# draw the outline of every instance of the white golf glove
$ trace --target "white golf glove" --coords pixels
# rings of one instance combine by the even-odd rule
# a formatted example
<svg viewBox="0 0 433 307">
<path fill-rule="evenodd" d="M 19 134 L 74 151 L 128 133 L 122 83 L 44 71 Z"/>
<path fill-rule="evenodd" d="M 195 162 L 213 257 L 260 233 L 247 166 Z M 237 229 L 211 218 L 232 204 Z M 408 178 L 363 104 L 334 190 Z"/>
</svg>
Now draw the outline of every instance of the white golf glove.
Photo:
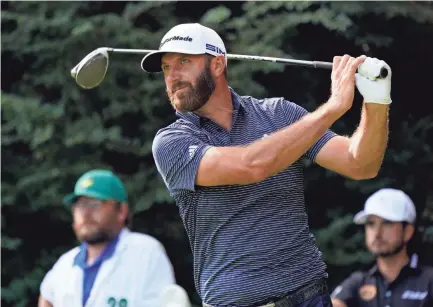
<svg viewBox="0 0 433 307">
<path fill-rule="evenodd" d="M 363 63 L 361 63 L 358 69 L 358 73 L 355 74 L 356 80 L 356 85 L 359 91 L 363 97 L 365 103 L 390 104 L 392 101 L 390 96 L 391 94 L 391 76 L 392 74 L 391 69 L 387 63 L 381 60 L 374 58 L 367 57 Z M 388 68 L 388 75 L 384 78 L 378 78 L 380 71 L 382 67 Z"/>
</svg>

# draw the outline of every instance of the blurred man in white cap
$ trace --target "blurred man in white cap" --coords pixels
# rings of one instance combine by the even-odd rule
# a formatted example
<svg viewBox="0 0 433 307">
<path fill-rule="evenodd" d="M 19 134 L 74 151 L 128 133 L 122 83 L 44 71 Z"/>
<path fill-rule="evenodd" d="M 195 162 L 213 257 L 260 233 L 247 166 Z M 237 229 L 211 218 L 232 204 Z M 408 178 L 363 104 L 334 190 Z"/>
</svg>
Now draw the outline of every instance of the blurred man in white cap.
<svg viewBox="0 0 433 307">
<path fill-rule="evenodd" d="M 376 192 L 367 199 L 364 209 L 354 217 L 354 223 L 365 226 L 365 240 L 368 250 L 376 256 L 376 265 L 368 271 L 358 271 L 354 273 L 335 289 L 332 295 L 333 307 L 372 306 L 419 307 L 433 306 L 433 268 L 418 266 L 416 256 L 411 261 L 407 251 L 407 244 L 414 234 L 415 230 L 416 212 L 415 207 L 410 197 L 400 190 L 386 188 Z"/>
</svg>

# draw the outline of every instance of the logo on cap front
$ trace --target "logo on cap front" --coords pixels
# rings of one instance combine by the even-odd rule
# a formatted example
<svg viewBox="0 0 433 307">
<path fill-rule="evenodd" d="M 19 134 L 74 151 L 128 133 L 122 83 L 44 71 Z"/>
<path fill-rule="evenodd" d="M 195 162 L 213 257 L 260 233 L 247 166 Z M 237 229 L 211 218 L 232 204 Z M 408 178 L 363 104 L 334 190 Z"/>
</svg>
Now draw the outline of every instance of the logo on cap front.
<svg viewBox="0 0 433 307">
<path fill-rule="evenodd" d="M 80 184 L 81 187 L 83 188 L 87 188 L 93 185 L 94 181 L 93 183 L 93 180 L 92 180 L 88 178 L 88 179 L 83 180 Z"/>
<path fill-rule="evenodd" d="M 176 41 L 180 40 L 181 41 L 185 41 L 192 42 L 193 39 L 191 37 L 187 36 L 186 37 L 180 36 L 173 36 L 171 37 L 166 39 L 160 44 L 159 48 L 163 47 L 162 46 L 168 42 L 173 40 Z"/>
</svg>

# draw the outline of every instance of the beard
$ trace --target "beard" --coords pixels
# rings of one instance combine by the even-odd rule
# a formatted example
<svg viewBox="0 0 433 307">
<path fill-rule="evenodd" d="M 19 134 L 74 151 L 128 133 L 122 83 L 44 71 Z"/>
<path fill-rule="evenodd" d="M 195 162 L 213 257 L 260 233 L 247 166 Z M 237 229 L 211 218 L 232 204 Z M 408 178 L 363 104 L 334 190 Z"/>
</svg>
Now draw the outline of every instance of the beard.
<svg viewBox="0 0 433 307">
<path fill-rule="evenodd" d="M 81 232 L 83 231 L 76 231 L 76 236 L 79 241 L 87 243 L 89 245 L 94 245 L 103 243 L 107 243 L 113 239 L 113 234 L 112 236 L 111 232 L 101 228 L 96 228 L 98 229 L 94 229 L 87 231 Z"/>
<path fill-rule="evenodd" d="M 197 78 L 195 87 L 191 83 L 179 81 L 173 84 L 171 88 L 166 90 L 172 106 L 177 111 L 181 113 L 189 112 L 193 112 L 199 109 L 204 106 L 214 92 L 216 87 L 215 82 L 211 75 L 209 61 L 203 70 Z M 178 89 L 181 89 L 181 92 L 174 92 Z"/>
<path fill-rule="evenodd" d="M 373 251 L 372 252 L 376 257 L 387 258 L 392 257 L 396 255 L 402 251 L 406 246 L 407 245 L 406 242 L 403 241 L 405 240 L 401 240 L 399 243 L 392 247 L 387 250 L 383 250 Z"/>
<path fill-rule="evenodd" d="M 108 233 L 101 231 L 88 235 L 84 236 L 80 238 L 79 237 L 80 242 L 85 242 L 89 245 L 93 245 L 97 244 L 106 243 L 112 240 L 111 236 Z"/>
</svg>

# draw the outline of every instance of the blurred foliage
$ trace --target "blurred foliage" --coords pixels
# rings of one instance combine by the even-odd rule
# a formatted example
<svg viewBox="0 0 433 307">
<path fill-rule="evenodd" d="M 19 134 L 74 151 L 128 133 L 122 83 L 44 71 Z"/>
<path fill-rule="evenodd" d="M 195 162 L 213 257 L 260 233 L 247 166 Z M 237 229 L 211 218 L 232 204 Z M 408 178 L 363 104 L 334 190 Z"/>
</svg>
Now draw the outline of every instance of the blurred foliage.
<svg viewBox="0 0 433 307">
<path fill-rule="evenodd" d="M 2 2 L 1 71 L 2 129 L 2 306 L 35 306 L 42 277 L 59 256 L 77 243 L 71 228 L 71 213 L 60 204 L 61 197 L 70 191 L 79 175 L 92 168 L 106 168 L 117 172 L 126 184 L 134 211 L 133 229 L 151 234 L 165 245 L 175 268 L 177 281 L 189 292 L 193 303 L 201 304 L 192 282 L 192 262 L 189 244 L 176 208 L 154 166 L 150 146 L 156 131 L 176 118 L 166 97 L 162 76 L 144 74 L 139 67 L 141 56 L 115 54 L 110 57 L 110 66 L 105 79 L 98 88 L 87 90 L 80 89 L 70 76 L 70 70 L 89 52 L 101 46 L 153 49 L 157 47 L 162 36 L 174 25 L 185 22 L 200 22 L 213 28 L 222 35 L 229 53 L 271 56 L 324 61 L 332 61 L 333 56 L 347 53 L 353 55 L 363 54 L 384 59 L 393 68 L 393 80 L 389 146 L 383 166 L 377 178 L 365 181 L 352 181 L 311 164 L 306 174 L 306 196 L 311 228 L 329 266 L 331 288 L 351 271 L 371 263 L 372 259 L 363 246 L 363 231 L 352 224 L 352 215 L 361 209 L 367 196 L 381 187 L 403 188 L 415 201 L 419 218 L 419 232 L 410 251 L 418 253 L 422 262 L 432 264 L 433 228 L 433 118 L 431 111 L 433 78 L 428 68 L 433 66 L 433 17 L 432 2 L 255 2 Z M 260 97 L 283 96 L 312 111 L 328 98 L 330 85 L 329 71 L 317 70 L 266 63 L 233 60 L 229 65 L 230 85 L 241 94 Z M 350 135 L 358 123 L 361 98 L 357 93 L 354 107 L 332 127 L 338 133 Z"/>
</svg>

